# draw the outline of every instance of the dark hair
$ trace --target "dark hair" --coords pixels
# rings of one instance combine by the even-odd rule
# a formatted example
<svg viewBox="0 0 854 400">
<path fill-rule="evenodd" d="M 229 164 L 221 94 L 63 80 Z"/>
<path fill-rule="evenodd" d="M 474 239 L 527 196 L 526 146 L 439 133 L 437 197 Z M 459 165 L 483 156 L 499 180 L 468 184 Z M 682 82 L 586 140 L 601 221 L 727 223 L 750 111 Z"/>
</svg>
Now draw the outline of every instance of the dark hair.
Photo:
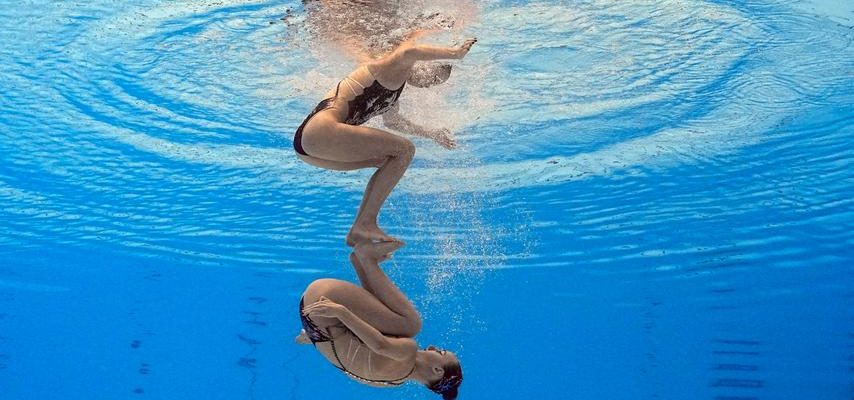
<svg viewBox="0 0 854 400">
<path fill-rule="evenodd" d="M 430 62 L 428 63 L 422 62 L 415 65 L 409 78 L 407 83 L 420 88 L 425 88 L 445 82 L 450 76 L 453 67 L 447 63 Z"/>
<path fill-rule="evenodd" d="M 443 377 L 429 385 L 428 388 L 435 393 L 442 395 L 443 400 L 453 400 L 457 398 L 458 394 L 458 390 L 463 378 L 460 362 L 454 361 L 443 367 L 444 371 Z"/>
</svg>

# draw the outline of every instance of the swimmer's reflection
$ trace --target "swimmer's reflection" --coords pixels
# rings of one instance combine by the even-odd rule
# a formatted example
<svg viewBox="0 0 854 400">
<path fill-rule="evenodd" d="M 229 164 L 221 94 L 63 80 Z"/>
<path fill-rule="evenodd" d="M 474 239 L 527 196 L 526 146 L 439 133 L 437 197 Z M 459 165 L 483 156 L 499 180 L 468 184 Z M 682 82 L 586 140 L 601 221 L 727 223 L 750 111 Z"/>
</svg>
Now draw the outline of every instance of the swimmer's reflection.
<svg viewBox="0 0 854 400">
<path fill-rule="evenodd" d="M 380 268 L 379 263 L 389 258 L 402 244 L 394 242 L 364 243 L 357 246 L 349 258 L 360 280 L 361 287 L 345 281 L 330 279 L 320 279 L 309 284 L 300 301 L 300 313 L 303 329 L 296 341 L 303 344 L 312 343 L 325 358 L 351 378 L 361 383 L 377 387 L 395 387 L 409 381 L 419 382 L 446 399 L 455 399 L 462 379 L 461 364 L 454 353 L 432 346 L 420 351 L 414 337 L 420 332 L 422 322 L 419 314 L 410 301 Z"/>
</svg>

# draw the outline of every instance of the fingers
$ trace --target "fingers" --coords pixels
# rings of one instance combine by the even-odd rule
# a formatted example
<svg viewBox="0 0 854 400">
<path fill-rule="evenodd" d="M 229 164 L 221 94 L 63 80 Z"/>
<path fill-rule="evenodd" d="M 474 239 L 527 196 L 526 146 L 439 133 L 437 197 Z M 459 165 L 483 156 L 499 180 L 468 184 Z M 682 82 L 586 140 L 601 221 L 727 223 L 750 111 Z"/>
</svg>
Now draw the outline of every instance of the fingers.
<svg viewBox="0 0 854 400">
<path fill-rule="evenodd" d="M 334 317 L 336 314 L 336 309 L 338 306 L 338 304 L 330 300 L 324 296 L 320 296 L 317 301 L 304 307 L 303 310 L 303 315 L 308 316 L 313 314 L 314 315 L 324 317 Z"/>
<path fill-rule="evenodd" d="M 328 308 L 331 302 L 328 298 L 321 296 L 317 301 L 304 307 L 303 310 L 303 315 L 308 315 L 312 312 L 317 311 Z"/>
<path fill-rule="evenodd" d="M 446 139 L 445 147 L 449 149 L 452 149 L 456 147 L 457 143 L 455 138 L 451 136 L 447 136 Z"/>
<path fill-rule="evenodd" d="M 470 38 L 465 41 L 461 47 L 462 47 L 467 50 L 469 50 L 477 41 L 477 39 L 475 38 Z"/>
<path fill-rule="evenodd" d="M 308 316 L 310 313 L 316 309 L 315 305 L 313 304 L 314 305 L 305 306 L 302 311 L 302 313 L 304 316 Z"/>
<path fill-rule="evenodd" d="M 329 316 L 331 309 L 327 304 L 317 304 L 314 306 L 309 306 L 305 307 L 303 311 L 303 315 L 308 316 L 313 315 L 318 316 L 325 317 Z"/>
<path fill-rule="evenodd" d="M 441 129 L 435 138 L 438 144 L 447 149 L 451 149 L 455 148 L 457 144 L 455 137 L 451 134 L 449 130 L 445 129 Z"/>
<path fill-rule="evenodd" d="M 473 44 L 477 42 L 477 38 L 472 38 L 465 40 L 463 44 L 459 46 L 459 50 L 457 52 L 457 57 L 461 59 L 462 58 L 467 54 L 473 45 Z"/>
</svg>

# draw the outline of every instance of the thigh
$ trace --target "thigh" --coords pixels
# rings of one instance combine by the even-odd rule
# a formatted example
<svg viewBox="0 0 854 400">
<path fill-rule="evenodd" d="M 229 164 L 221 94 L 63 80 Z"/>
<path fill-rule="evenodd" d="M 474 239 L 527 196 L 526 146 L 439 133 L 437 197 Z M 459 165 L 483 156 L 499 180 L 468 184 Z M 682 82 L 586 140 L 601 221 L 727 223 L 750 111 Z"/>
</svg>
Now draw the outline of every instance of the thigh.
<svg viewBox="0 0 854 400">
<path fill-rule="evenodd" d="M 357 316 L 379 331 L 387 335 L 400 336 L 407 336 L 409 324 L 404 317 L 392 311 L 368 291 L 349 282 L 332 279 L 322 279 L 312 283 L 303 294 L 303 299 L 306 306 L 317 301 L 320 296 L 324 296 L 334 302 L 344 305 Z M 320 328 L 341 324 L 338 320 L 331 318 L 311 317 Z"/>
<path fill-rule="evenodd" d="M 350 125 L 338 122 L 328 116 L 317 114 L 306 126 L 303 131 L 301 143 L 306 152 L 312 157 L 328 161 L 349 163 L 372 162 L 385 159 L 391 156 L 401 155 L 415 150 L 412 142 L 405 138 L 379 129 Z"/>
<path fill-rule="evenodd" d="M 308 164 L 318 167 L 326 169 L 342 171 L 347 171 L 375 167 L 380 167 L 385 161 L 385 159 L 368 160 L 357 162 L 350 162 L 332 161 L 306 155 L 298 154 L 300 159 Z"/>
</svg>

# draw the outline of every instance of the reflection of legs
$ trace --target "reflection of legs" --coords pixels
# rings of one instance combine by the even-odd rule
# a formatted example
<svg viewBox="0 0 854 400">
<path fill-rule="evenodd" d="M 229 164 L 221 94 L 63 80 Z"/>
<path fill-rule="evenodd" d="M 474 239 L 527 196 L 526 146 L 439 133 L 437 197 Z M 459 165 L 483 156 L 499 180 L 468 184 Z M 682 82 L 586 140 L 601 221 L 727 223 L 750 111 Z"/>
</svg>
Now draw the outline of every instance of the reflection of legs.
<svg viewBox="0 0 854 400">
<path fill-rule="evenodd" d="M 390 254 L 402 245 L 398 243 L 366 243 L 358 246 L 350 257 L 363 288 L 369 292 L 393 312 L 403 318 L 392 320 L 391 324 L 383 323 L 384 327 L 374 326 L 381 331 L 386 333 L 397 332 L 400 336 L 414 337 L 421 329 L 421 318 L 414 306 L 404 293 L 389 279 L 379 266 L 379 263 L 388 258 Z"/>
<path fill-rule="evenodd" d="M 414 155 L 415 147 L 408 139 L 377 129 L 330 122 L 317 117 L 318 123 L 314 125 L 315 120 L 310 121 L 303 133 L 302 145 L 311 156 L 321 160 L 344 163 L 355 166 L 361 163 L 381 165 L 371 178 L 368 184 L 353 226 L 347 236 L 347 243 L 352 246 L 358 243 L 371 240 L 386 241 L 394 240 L 379 229 L 377 220 L 380 209 L 392 190 L 402 177 Z"/>
<path fill-rule="evenodd" d="M 311 283 L 303 294 L 304 305 L 307 307 L 316 302 L 323 296 L 346 307 L 354 314 L 376 329 L 386 334 L 395 336 L 410 337 L 415 336 L 407 319 L 389 308 L 375 296 L 364 288 L 350 282 L 333 279 L 319 279 Z M 340 325 L 341 321 L 335 318 L 316 316 L 311 316 L 312 321 L 321 329 L 332 326 Z M 306 339 L 298 337 L 297 341 Z"/>
<path fill-rule="evenodd" d="M 357 286 L 350 282 L 333 279 L 319 279 L 310 284 L 302 296 L 306 306 L 313 304 L 323 296 L 346 307 L 354 314 L 374 328 L 387 335 L 403 337 L 413 337 L 420 331 L 421 323 L 420 317 L 405 297 L 404 307 L 395 303 L 385 303 L 364 287 Z M 372 288 L 379 289 L 378 293 L 382 294 L 388 292 L 386 286 L 394 287 L 393 283 L 378 269 L 367 268 L 364 275 Z M 311 316 L 312 321 L 321 329 L 342 324 L 337 318 Z M 407 304 L 410 310 L 407 315 L 401 315 L 396 309 L 405 309 Z M 304 342 L 306 338 L 297 337 L 298 342 Z M 387 305 L 395 305 L 394 310 Z"/>
<path fill-rule="evenodd" d="M 366 274 L 362 265 L 355 252 L 351 252 L 349 258 L 356 272 L 362 287 L 367 291 L 376 296 L 373 287 L 371 286 L 371 282 Z"/>
</svg>

